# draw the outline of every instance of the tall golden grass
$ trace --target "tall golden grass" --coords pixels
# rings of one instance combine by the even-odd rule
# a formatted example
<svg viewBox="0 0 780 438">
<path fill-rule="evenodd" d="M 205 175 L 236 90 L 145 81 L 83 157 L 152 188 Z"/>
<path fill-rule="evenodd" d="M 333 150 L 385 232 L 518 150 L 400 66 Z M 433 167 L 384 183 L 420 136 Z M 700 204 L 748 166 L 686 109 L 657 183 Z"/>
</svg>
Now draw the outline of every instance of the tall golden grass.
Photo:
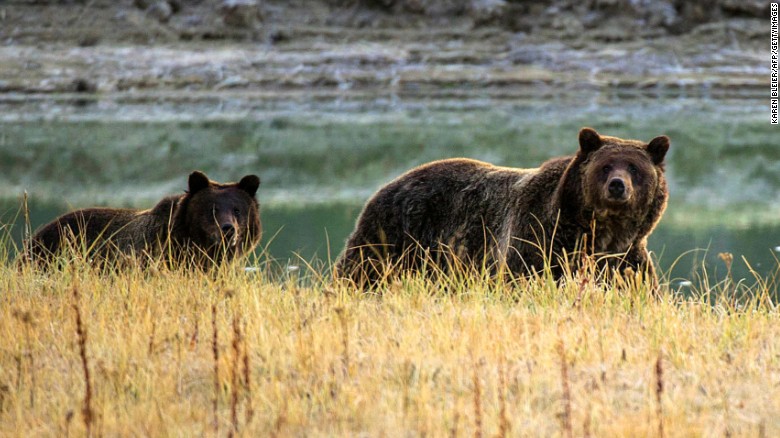
<svg viewBox="0 0 780 438">
<path fill-rule="evenodd" d="M 247 273 L 240 262 L 211 273 L 172 271 L 162 266 L 97 271 L 78 257 L 69 258 L 63 269 L 46 272 L 14 264 L 7 255 L 0 265 L 0 436 L 424 436 L 780 436 L 780 323 L 773 295 L 774 279 L 758 278 L 752 286 L 727 279 L 713 284 L 704 275 L 685 297 L 665 286 L 656 298 L 639 276 L 620 277 L 609 283 L 591 281 L 587 270 L 557 283 L 547 274 L 499 282 L 489 275 L 401 276 L 369 292 L 360 292 L 331 279 L 324 268 L 304 267 L 300 276 L 279 276 L 271 266 Z"/>
</svg>

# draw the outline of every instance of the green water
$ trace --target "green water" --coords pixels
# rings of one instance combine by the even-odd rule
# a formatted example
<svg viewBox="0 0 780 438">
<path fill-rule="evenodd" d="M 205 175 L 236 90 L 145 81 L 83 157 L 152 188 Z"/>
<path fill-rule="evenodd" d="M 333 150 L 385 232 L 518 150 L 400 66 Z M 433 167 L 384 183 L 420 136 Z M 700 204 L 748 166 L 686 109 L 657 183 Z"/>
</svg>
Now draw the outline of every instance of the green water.
<svg viewBox="0 0 780 438">
<path fill-rule="evenodd" d="M 118 102 L 38 102 L 0 105 L 0 220 L 18 243 L 23 233 L 20 218 L 14 221 L 23 191 L 29 194 L 32 226 L 36 227 L 68 209 L 96 205 L 149 207 L 163 195 L 183 191 L 188 173 L 198 168 L 219 181 L 236 180 L 247 173 L 256 173 L 263 179 L 258 195 L 262 209 L 267 255 L 284 263 L 300 264 L 300 259 L 336 257 L 365 200 L 383 184 L 413 166 L 435 159 L 463 156 L 509 166 L 534 167 L 550 157 L 576 152 L 578 128 L 590 125 L 604 134 L 647 140 L 663 133 L 673 138 L 666 165 L 671 194 L 668 211 L 648 244 L 660 257 L 661 269 L 674 278 L 691 278 L 702 259 L 712 271 L 726 271 L 716 254 L 729 251 L 735 255 L 734 276 L 751 278 L 743 257 L 763 276 L 775 273 L 780 242 L 780 146 L 776 129 L 769 124 L 765 107 L 747 101 L 681 100 L 620 101 L 598 98 L 578 99 L 544 102 L 485 101 L 435 102 L 248 102 L 239 100 L 173 104 Z"/>
</svg>

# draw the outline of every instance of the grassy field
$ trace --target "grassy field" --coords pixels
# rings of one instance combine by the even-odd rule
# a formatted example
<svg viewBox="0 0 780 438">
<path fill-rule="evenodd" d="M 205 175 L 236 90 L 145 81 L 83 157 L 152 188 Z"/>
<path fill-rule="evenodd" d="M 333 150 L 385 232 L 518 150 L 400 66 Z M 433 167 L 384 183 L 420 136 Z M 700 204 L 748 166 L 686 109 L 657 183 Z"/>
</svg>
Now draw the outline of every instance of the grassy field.
<svg viewBox="0 0 780 438">
<path fill-rule="evenodd" d="M 307 267 L 282 275 L 265 268 L 253 273 L 232 265 L 212 275 L 158 270 L 99 273 L 76 261 L 62 272 L 44 273 L 14 266 L 7 256 L 0 269 L 0 436 L 211 436 L 779 436 L 780 424 L 780 327 L 777 308 L 768 293 L 776 287 L 773 279 L 758 280 L 755 285 L 701 282 L 685 297 L 665 288 L 657 299 L 648 296 L 646 285 L 630 277 L 605 286 L 577 275 L 558 285 L 544 276 L 503 285 L 485 278 L 452 277 L 435 282 L 417 277 L 400 279 L 372 294 L 359 293 L 318 274 L 324 270 Z"/>
</svg>

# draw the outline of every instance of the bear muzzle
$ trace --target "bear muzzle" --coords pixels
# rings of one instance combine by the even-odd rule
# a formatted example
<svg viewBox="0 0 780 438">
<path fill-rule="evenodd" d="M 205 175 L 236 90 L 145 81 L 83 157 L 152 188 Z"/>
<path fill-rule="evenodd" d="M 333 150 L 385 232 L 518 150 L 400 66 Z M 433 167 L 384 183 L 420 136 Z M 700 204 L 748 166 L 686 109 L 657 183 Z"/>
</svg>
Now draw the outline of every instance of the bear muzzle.
<svg viewBox="0 0 780 438">
<path fill-rule="evenodd" d="M 235 225 L 231 223 L 227 223 L 221 225 L 218 232 L 213 236 L 213 239 L 216 244 L 225 246 L 226 247 L 234 247 L 238 244 L 239 234 L 237 229 Z"/>
<path fill-rule="evenodd" d="M 614 178 L 609 182 L 608 189 L 611 198 L 622 198 L 625 193 L 625 185 L 622 179 L 618 178 Z"/>
<path fill-rule="evenodd" d="M 631 197 L 632 192 L 630 184 L 627 184 L 623 178 L 619 177 L 613 177 L 608 181 L 606 189 L 606 197 L 609 202 L 613 204 L 621 204 L 629 201 Z"/>
</svg>

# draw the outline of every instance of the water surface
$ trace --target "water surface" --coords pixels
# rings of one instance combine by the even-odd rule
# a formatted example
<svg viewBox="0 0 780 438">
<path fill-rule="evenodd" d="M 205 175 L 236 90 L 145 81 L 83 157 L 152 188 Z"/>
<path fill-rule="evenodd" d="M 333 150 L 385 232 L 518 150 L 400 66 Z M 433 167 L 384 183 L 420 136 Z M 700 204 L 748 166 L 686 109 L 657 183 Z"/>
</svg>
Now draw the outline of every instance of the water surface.
<svg viewBox="0 0 780 438">
<path fill-rule="evenodd" d="M 535 167 L 548 158 L 576 152 L 578 129 L 589 125 L 604 134 L 647 140 L 664 133 L 673 139 L 666 166 L 671 195 L 668 211 L 648 243 L 660 259 L 660 267 L 673 278 L 689 278 L 702 261 L 713 271 L 726 271 L 717 254 L 724 251 L 735 254 L 734 275 L 750 279 L 751 275 L 745 260 L 762 275 L 774 273 L 780 242 L 780 151 L 764 107 L 746 101 L 687 99 L 651 100 L 592 97 L 581 99 L 538 101 L 500 101 L 476 98 L 457 101 L 401 102 L 391 99 L 356 101 L 251 102 L 239 99 L 184 103 L 44 100 L 0 104 L 0 216 L 17 243 L 23 234 L 20 217 L 14 221 L 23 191 L 28 191 L 33 229 L 69 209 L 97 205 L 150 207 L 165 194 L 182 192 L 189 172 L 199 168 L 218 181 L 234 180 L 253 172 L 263 179 L 258 195 L 262 205 L 265 254 L 284 263 L 336 257 L 364 202 L 378 187 L 410 168 L 427 161 L 451 157 L 469 157 L 507 166 Z"/>
</svg>

